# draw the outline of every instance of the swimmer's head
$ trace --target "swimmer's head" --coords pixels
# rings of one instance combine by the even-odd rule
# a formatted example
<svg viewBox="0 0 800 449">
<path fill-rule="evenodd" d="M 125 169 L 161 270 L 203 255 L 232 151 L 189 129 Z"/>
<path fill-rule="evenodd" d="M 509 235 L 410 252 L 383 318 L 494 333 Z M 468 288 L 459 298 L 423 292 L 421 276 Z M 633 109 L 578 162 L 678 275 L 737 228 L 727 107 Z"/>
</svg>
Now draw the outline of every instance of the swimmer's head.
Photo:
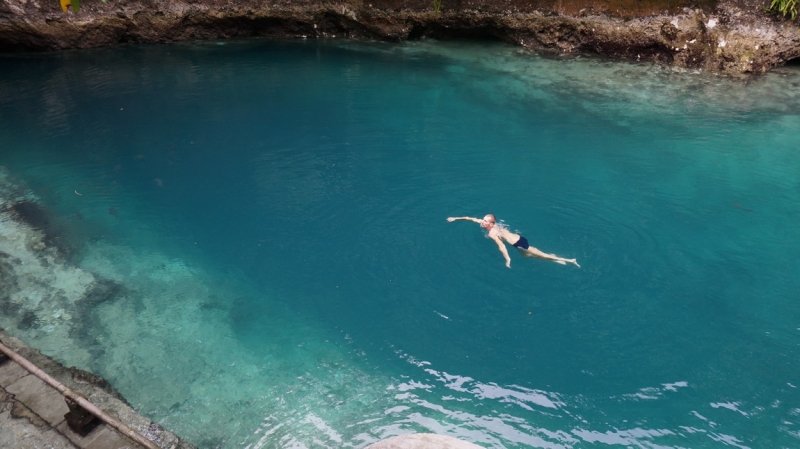
<svg viewBox="0 0 800 449">
<path fill-rule="evenodd" d="M 491 227 L 495 225 L 496 220 L 495 216 L 492 214 L 488 214 L 483 217 L 480 224 L 481 226 L 482 227 L 486 229 L 491 229 Z"/>
</svg>

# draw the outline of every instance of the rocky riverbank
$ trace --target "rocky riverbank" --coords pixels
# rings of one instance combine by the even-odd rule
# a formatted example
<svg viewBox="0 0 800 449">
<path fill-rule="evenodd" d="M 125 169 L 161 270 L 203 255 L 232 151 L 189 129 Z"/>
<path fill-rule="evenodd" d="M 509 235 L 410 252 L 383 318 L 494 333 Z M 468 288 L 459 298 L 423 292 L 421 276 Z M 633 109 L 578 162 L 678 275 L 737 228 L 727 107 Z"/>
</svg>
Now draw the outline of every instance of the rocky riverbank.
<svg viewBox="0 0 800 449">
<path fill-rule="evenodd" d="M 695 2 L 684 0 L 654 0 L 635 2 L 623 0 L 576 1 L 568 0 L 472 0 L 442 1 L 440 11 L 434 11 L 433 2 L 418 0 L 372 0 L 341 2 L 299 0 L 267 2 L 251 0 L 155 0 L 134 2 L 122 0 L 84 0 L 78 13 L 64 13 L 56 0 L 3 0 L 0 4 L 0 52 L 86 48 L 127 43 L 149 43 L 187 40 L 263 37 L 298 38 L 353 38 L 397 41 L 426 38 L 492 38 L 542 51 L 565 53 L 596 53 L 626 60 L 653 61 L 674 66 L 728 74 L 761 73 L 800 56 L 800 30 L 797 23 L 765 12 L 766 0 L 730 0 Z"/>
</svg>

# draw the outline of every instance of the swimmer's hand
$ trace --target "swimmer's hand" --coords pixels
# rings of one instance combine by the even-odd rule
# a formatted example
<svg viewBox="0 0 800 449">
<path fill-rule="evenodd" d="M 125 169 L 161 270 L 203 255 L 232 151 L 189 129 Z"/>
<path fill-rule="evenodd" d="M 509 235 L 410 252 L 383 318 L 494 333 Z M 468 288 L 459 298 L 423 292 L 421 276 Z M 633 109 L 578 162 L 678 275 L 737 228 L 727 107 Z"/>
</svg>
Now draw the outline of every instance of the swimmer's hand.
<svg viewBox="0 0 800 449">
<path fill-rule="evenodd" d="M 456 218 L 454 217 L 448 217 L 447 220 L 448 222 L 452 222 L 456 220 Z"/>
<path fill-rule="evenodd" d="M 506 262 L 506 266 L 507 268 L 511 268 L 510 265 L 511 265 L 511 261 L 509 260 L 507 261 Z"/>
</svg>

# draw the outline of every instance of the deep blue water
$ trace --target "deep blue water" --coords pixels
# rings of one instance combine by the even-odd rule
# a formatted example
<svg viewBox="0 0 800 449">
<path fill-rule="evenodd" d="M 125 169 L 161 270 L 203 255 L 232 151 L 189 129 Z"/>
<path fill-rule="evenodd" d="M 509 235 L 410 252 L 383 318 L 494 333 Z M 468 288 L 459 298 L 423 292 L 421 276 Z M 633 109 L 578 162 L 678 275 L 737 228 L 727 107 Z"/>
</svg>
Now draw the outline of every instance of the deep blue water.
<svg viewBox="0 0 800 449">
<path fill-rule="evenodd" d="M 403 44 L 256 41 L 142 46 L 40 55 L 0 55 L 0 163 L 34 190 L 81 248 L 71 263 L 127 286 L 118 300 L 98 306 L 91 319 L 65 324 L 76 339 L 48 349 L 47 330 L 19 330 L 20 335 L 60 360 L 104 375 L 137 409 L 201 447 L 360 447 L 388 436 L 420 431 L 448 434 L 489 447 L 800 447 L 800 280 L 794 273 L 800 253 L 800 95 L 800 72 L 792 67 L 750 81 L 590 58 L 548 58 L 500 44 L 427 42 Z M 543 251 L 579 260 L 581 269 L 512 255 L 512 269 L 475 223 L 445 221 L 445 217 L 493 213 Z M 80 348 L 89 340 L 96 350 L 90 358 Z M 14 327 L 15 316 L 4 314 L 1 325 Z"/>
</svg>

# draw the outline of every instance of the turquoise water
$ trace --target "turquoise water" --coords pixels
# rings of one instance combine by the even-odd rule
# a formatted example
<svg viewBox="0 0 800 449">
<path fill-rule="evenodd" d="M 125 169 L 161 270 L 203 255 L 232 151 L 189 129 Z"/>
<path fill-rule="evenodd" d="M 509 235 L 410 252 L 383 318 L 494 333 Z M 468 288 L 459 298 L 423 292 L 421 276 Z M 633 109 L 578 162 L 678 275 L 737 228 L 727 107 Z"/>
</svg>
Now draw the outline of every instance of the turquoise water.
<svg viewBox="0 0 800 449">
<path fill-rule="evenodd" d="M 359 447 L 393 435 L 414 432 L 443 433 L 489 447 L 800 447 L 800 280 L 794 273 L 800 253 L 800 70 L 788 67 L 754 80 L 733 80 L 706 74 L 590 58 L 548 58 L 501 44 L 427 42 L 402 44 L 258 41 L 141 46 L 39 55 L 0 55 L 0 164 L 26 183 L 50 210 L 73 250 L 70 263 L 120 287 L 112 297 L 51 326 L 23 326 L 13 313 L 3 313 L 0 323 L 56 358 L 104 376 L 141 412 L 202 448 Z M 477 224 L 445 221 L 445 217 L 493 213 L 543 251 L 579 260 L 581 269 L 512 255 L 511 270 Z"/>
</svg>

